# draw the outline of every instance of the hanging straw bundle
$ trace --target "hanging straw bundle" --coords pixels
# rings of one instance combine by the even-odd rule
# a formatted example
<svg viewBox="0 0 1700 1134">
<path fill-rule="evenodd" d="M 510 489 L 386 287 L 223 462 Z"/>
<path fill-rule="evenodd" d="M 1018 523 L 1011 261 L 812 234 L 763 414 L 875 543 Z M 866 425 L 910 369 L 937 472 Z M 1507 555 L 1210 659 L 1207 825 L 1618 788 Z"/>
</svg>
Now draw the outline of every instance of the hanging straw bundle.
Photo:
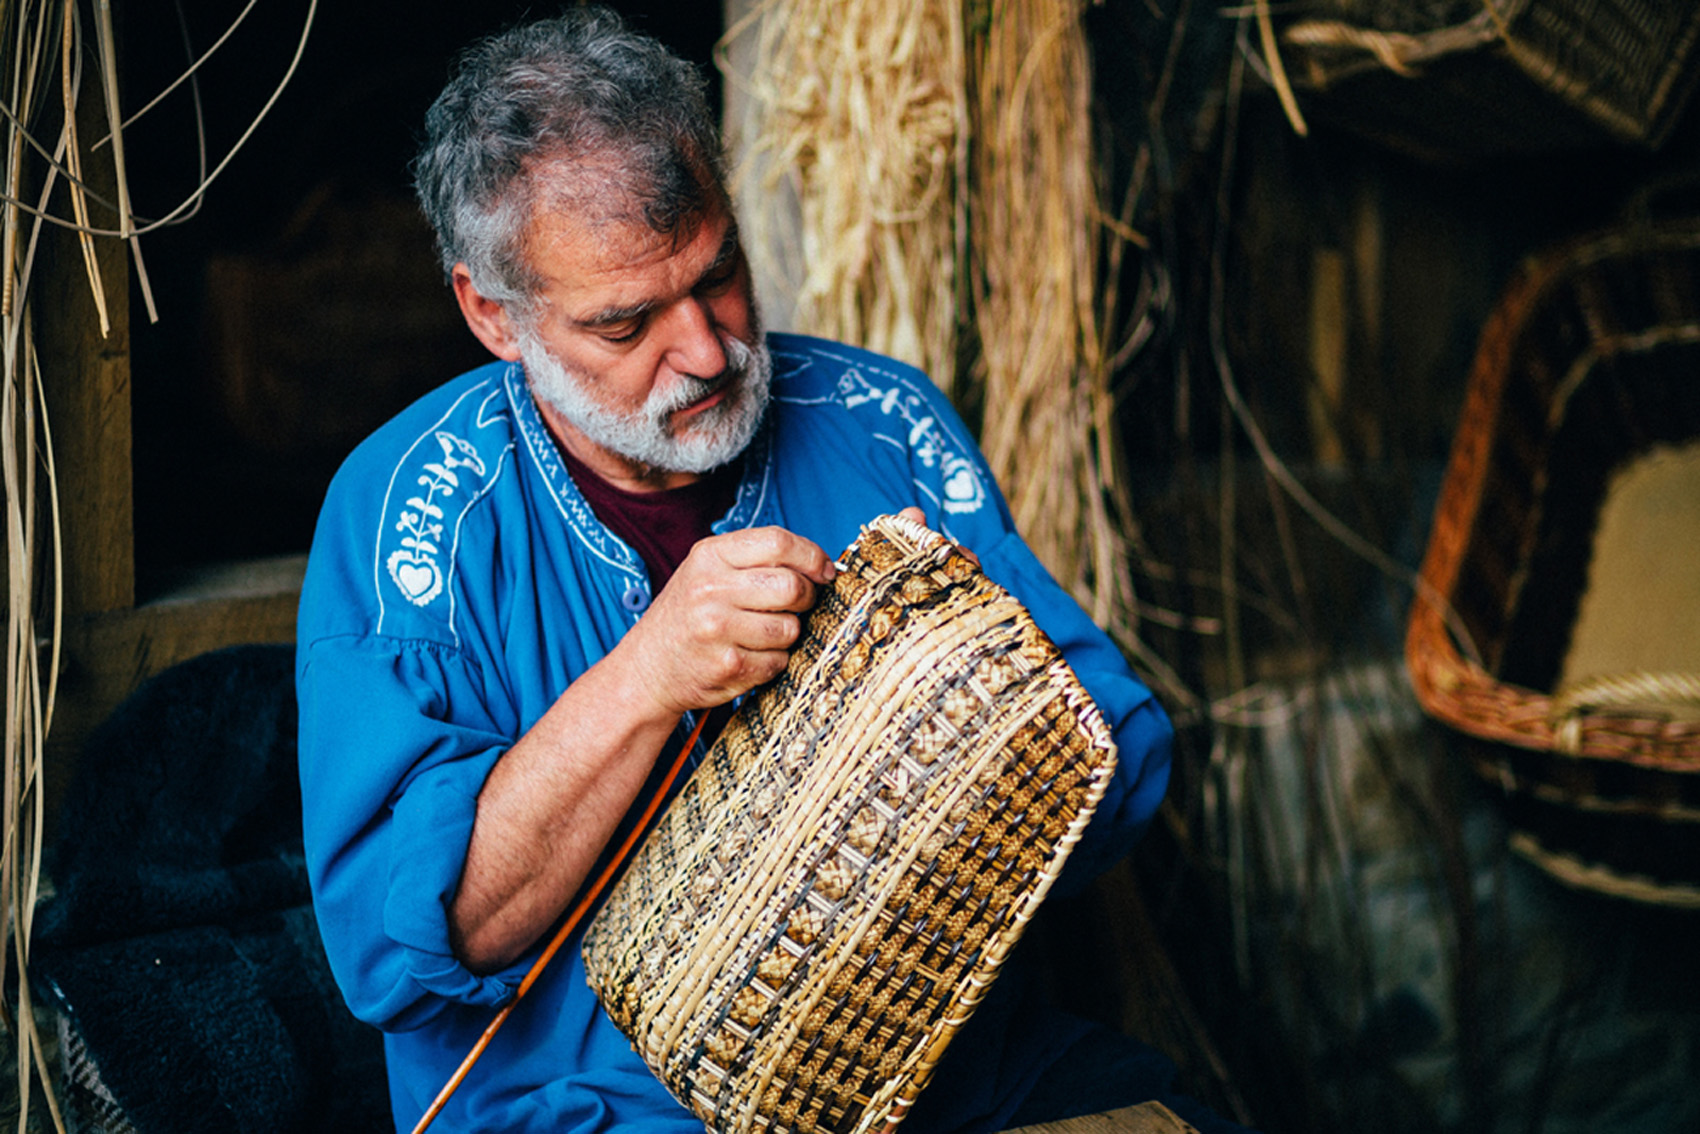
<svg viewBox="0 0 1700 1134">
<path fill-rule="evenodd" d="M 1041 559 L 1104 626 L 1132 627 L 1125 533 L 1129 513 L 1115 467 L 1118 462 L 1104 313 L 1114 308 L 1114 270 L 1131 233 L 1101 210 L 1093 144 L 1090 55 L 1076 0 L 1009 0 L 998 5 L 975 44 L 975 140 L 972 181 L 973 298 L 980 353 L 973 375 L 984 391 L 982 446 L 1008 496 L 1019 528 Z"/>
<path fill-rule="evenodd" d="M 306 0 L 302 36 L 278 87 L 222 158 L 209 169 L 195 73 L 255 6 L 246 5 L 223 34 L 154 99 L 126 119 L 121 112 L 118 47 L 111 0 L 26 0 L 0 6 L 0 97 L 5 143 L 4 189 L 0 193 L 0 476 L 3 505 L 6 611 L 3 782 L 0 786 L 0 942 L 11 977 L 0 992 L 0 1014 L 16 1050 L 20 1130 L 32 1129 L 31 1097 L 44 1097 L 53 1127 L 65 1129 L 36 1021 L 28 973 L 33 916 L 41 881 L 45 812 L 43 757 L 53 717 L 65 605 L 58 491 L 45 391 L 67 380 L 37 355 L 36 320 L 67 318 L 62 311 L 36 309 L 30 287 L 46 225 L 75 231 L 101 338 L 113 333 L 112 301 L 103 284 L 97 240 L 118 241 L 126 251 L 150 319 L 157 318 L 138 237 L 193 216 L 207 188 L 242 148 L 296 71 L 318 1 Z M 198 186 L 164 215 L 144 222 L 132 208 L 123 131 L 185 81 L 193 94 L 202 148 Z M 86 171 L 101 150 L 105 195 L 89 185 Z"/>
<path fill-rule="evenodd" d="M 77 24 L 74 6 L 43 5 L 10 10 L 3 68 L 7 126 L 3 239 L 0 243 L 0 366 L 0 483 L 3 487 L 6 611 L 3 783 L 4 837 L 0 842 L 0 920 L 6 957 L 2 966 L 18 974 L 0 1005 L 15 1055 L 20 1130 L 28 1128 L 33 1079 L 49 1084 L 44 1042 L 37 1028 L 27 976 L 33 916 L 39 888 L 44 825 L 43 754 L 55 700 L 62 593 L 59 518 L 55 472 L 31 307 L 25 302 L 41 227 L 26 216 L 44 210 L 58 184 L 57 159 L 75 147 L 75 108 L 80 77 L 75 69 Z M 56 109 L 63 113 L 54 163 L 43 177 L 29 164 L 35 155 L 26 127 Z M 106 311 L 88 238 L 81 247 L 106 333 Z M 72 181 L 73 206 L 80 221 L 87 215 L 81 183 Z M 50 1086 L 44 1093 L 54 1127 L 66 1129 Z M 110 41 L 110 18 L 99 24 L 103 43 Z M 54 62 L 63 63 L 61 82 L 51 82 Z"/>
<path fill-rule="evenodd" d="M 1121 255 L 1135 235 L 1100 209 L 1091 114 L 1091 67 L 1078 0 L 925 0 L 766 0 L 737 21 L 722 44 L 721 68 L 746 100 L 743 118 L 732 122 L 743 222 L 758 277 L 796 304 L 789 323 L 798 329 L 851 342 L 918 364 L 959 401 L 984 402 L 983 447 L 1014 508 L 1018 526 L 1038 555 L 1099 621 L 1131 643 L 1135 604 L 1126 562 L 1131 513 L 1119 479 L 1106 337 Z M 957 389 L 959 359 L 968 359 L 973 391 Z M 795 217 L 775 206 L 794 194 Z"/>
<path fill-rule="evenodd" d="M 948 392 L 956 367 L 959 267 L 966 230 L 959 190 L 966 143 L 962 12 L 956 0 L 769 0 L 728 31 L 727 44 L 753 33 L 755 62 L 747 77 L 726 65 L 727 76 L 743 85 L 751 110 L 738 179 L 746 244 L 759 270 L 796 300 L 791 322 L 799 329 L 867 347 L 922 367 Z M 793 194 L 801 215 L 801 243 L 788 235 L 772 203 Z"/>
</svg>

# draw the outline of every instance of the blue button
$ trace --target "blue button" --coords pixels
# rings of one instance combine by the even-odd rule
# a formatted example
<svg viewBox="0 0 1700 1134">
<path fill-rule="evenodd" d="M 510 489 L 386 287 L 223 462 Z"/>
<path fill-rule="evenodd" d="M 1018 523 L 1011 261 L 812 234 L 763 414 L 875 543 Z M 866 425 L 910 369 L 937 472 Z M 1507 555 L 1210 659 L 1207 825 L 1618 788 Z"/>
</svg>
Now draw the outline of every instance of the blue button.
<svg viewBox="0 0 1700 1134">
<path fill-rule="evenodd" d="M 625 609 L 634 613 L 643 611 L 649 605 L 650 597 L 646 589 L 634 583 L 623 593 L 621 601 Z"/>
</svg>

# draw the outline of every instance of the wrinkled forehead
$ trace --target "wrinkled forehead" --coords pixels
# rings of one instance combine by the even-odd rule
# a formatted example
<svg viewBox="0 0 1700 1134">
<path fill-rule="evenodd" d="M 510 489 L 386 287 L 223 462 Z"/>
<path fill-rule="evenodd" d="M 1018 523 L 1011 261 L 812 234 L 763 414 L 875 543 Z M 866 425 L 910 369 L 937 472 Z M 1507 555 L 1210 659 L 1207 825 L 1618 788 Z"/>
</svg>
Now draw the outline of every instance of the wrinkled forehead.
<svg viewBox="0 0 1700 1134">
<path fill-rule="evenodd" d="M 646 159 L 615 149 L 606 149 L 568 159 L 548 157 L 529 163 L 524 177 L 528 180 L 531 220 L 550 214 L 569 216 L 588 230 L 619 229 L 642 226 L 678 241 L 687 241 L 704 220 L 729 206 L 728 196 L 711 164 L 675 152 Z"/>
<path fill-rule="evenodd" d="M 528 227 L 525 243 L 525 262 L 533 285 L 532 298 L 540 301 L 545 294 L 576 320 L 590 319 L 599 312 L 645 306 L 694 287 L 700 279 L 736 262 L 740 255 L 737 228 L 728 209 L 717 205 L 671 232 L 659 232 L 642 220 L 599 209 L 568 208 L 536 210 Z"/>
</svg>

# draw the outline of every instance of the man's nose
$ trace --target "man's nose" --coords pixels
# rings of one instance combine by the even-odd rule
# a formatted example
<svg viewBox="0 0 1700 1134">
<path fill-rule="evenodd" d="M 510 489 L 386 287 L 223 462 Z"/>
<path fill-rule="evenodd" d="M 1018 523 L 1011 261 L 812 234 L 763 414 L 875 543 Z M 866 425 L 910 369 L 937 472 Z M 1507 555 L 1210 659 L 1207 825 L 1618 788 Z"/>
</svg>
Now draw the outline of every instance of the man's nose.
<svg viewBox="0 0 1700 1134">
<path fill-rule="evenodd" d="M 695 377 L 712 378 L 722 373 L 727 365 L 725 348 L 707 301 L 693 296 L 681 301 L 671 313 L 669 329 L 668 363 L 675 372 Z"/>
</svg>

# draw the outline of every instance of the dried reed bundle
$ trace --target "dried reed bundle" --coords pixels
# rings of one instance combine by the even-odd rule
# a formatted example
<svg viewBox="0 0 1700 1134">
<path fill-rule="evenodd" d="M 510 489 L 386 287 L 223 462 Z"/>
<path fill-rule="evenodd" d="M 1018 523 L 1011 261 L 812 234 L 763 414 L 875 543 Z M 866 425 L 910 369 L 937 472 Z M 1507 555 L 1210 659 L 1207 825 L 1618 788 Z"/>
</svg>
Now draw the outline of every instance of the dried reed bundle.
<svg viewBox="0 0 1700 1134">
<path fill-rule="evenodd" d="M 91 3 L 92 44 L 85 40 L 84 18 L 76 0 L 24 0 L 0 6 L 4 43 L 0 56 L 0 115 L 5 125 L 5 167 L 0 209 L 0 481 L 4 496 L 4 546 L 7 605 L 4 667 L 4 780 L 0 787 L 0 927 L 17 1013 L 8 1015 L 6 997 L 0 997 L 0 1015 L 16 1042 L 20 1130 L 30 1129 L 31 1098 L 44 1097 L 55 1129 L 66 1130 L 37 1030 L 28 975 L 30 937 L 40 878 L 44 817 L 43 758 L 56 695 L 64 595 L 57 480 L 33 328 L 37 317 L 55 318 L 59 312 L 38 312 L 30 300 L 30 281 L 43 226 L 53 224 L 77 232 L 102 337 L 112 330 L 94 240 L 115 237 L 126 243 L 151 317 L 152 303 L 137 236 L 191 215 L 208 186 L 246 141 L 295 72 L 318 1 L 308 0 L 301 41 L 279 87 L 210 174 L 203 157 L 201 182 L 183 202 L 158 219 L 142 223 L 131 207 L 121 130 L 155 103 L 125 121 L 120 113 L 117 47 L 110 0 Z M 110 144 L 116 203 L 103 199 L 87 185 L 78 117 L 88 105 L 101 109 L 109 133 L 87 150 Z M 117 216 L 103 228 L 91 216 L 91 200 Z M 69 202 L 68 219 L 53 211 L 61 183 Z M 98 59 L 98 83 L 85 84 L 87 59 Z M 58 134 L 50 146 L 31 133 L 44 125 Z M 192 76 L 205 55 L 184 72 Z"/>
<path fill-rule="evenodd" d="M 796 302 L 790 325 L 889 354 L 923 368 L 948 392 L 956 369 L 959 269 L 966 232 L 960 189 L 966 134 L 964 31 L 959 0 L 769 0 L 727 32 L 721 66 L 749 98 L 750 117 L 743 131 L 737 183 L 746 244 L 760 274 L 777 281 Z M 725 61 L 729 43 L 754 35 L 754 66 L 744 75 Z M 773 204 L 793 193 L 802 218 L 800 243 L 790 237 Z"/>
<path fill-rule="evenodd" d="M 5 499 L 4 530 L 7 607 L 5 648 L 4 781 L 0 791 L 5 836 L 0 841 L 0 922 L 8 966 L 18 973 L 15 989 L 16 1014 L 5 1020 L 15 1043 L 21 1131 L 27 1127 L 33 1077 L 50 1084 L 27 978 L 31 929 L 39 885 L 44 822 L 43 751 L 53 709 L 62 589 L 56 484 L 30 310 L 25 299 L 40 223 L 24 228 L 21 194 L 32 186 L 25 161 L 32 153 L 23 128 L 50 98 L 52 65 L 70 50 L 55 19 L 72 28 L 74 20 L 56 4 L 20 5 L 11 15 L 3 67 L 7 118 L 4 233 L 0 246 L 0 271 L 5 279 L 0 314 L 0 477 Z M 38 624 L 39 570 L 46 572 L 47 627 Z M 50 1086 L 44 1092 L 53 1124 L 62 1133 L 66 1128 Z M 40 203 L 44 208 L 56 183 L 56 167 L 41 180 Z M 37 531 L 44 512 L 38 475 L 45 482 L 47 539 Z M 75 88 L 68 77 L 57 93 L 68 102 Z M 61 133 L 59 153 L 71 142 L 68 126 Z M 40 649 L 44 628 L 51 650 Z"/>
<path fill-rule="evenodd" d="M 1099 624 L 1127 630 L 1133 623 L 1126 534 L 1131 514 L 1117 467 L 1119 447 L 1114 425 L 1106 315 L 1114 306 L 1113 271 L 1131 235 L 1123 224 L 1107 223 L 1100 205 L 1092 126 L 1091 65 L 1078 0 L 1011 0 L 1001 4 L 974 44 L 975 138 L 971 196 L 974 312 L 981 351 L 973 375 L 984 391 L 982 446 L 1008 496 L 1020 530 L 1043 562 L 1082 601 Z"/>
<path fill-rule="evenodd" d="M 1078 0 L 1013 0 L 993 6 L 935 0 L 768 0 L 751 8 L 722 41 L 721 68 L 746 97 L 744 118 L 731 124 L 743 224 L 757 274 L 797 302 L 789 325 L 888 353 L 921 366 L 960 401 L 958 361 L 980 352 L 968 369 L 985 410 L 982 443 L 1027 539 L 1046 564 L 1101 622 L 1132 641 L 1136 604 L 1127 565 L 1131 510 L 1118 475 L 1108 335 L 1117 270 L 1132 233 L 1100 208 L 1091 113 L 1091 69 Z M 798 217 L 783 214 L 787 193 L 793 194 Z M 742 47 L 746 65 L 729 63 Z"/>
</svg>

